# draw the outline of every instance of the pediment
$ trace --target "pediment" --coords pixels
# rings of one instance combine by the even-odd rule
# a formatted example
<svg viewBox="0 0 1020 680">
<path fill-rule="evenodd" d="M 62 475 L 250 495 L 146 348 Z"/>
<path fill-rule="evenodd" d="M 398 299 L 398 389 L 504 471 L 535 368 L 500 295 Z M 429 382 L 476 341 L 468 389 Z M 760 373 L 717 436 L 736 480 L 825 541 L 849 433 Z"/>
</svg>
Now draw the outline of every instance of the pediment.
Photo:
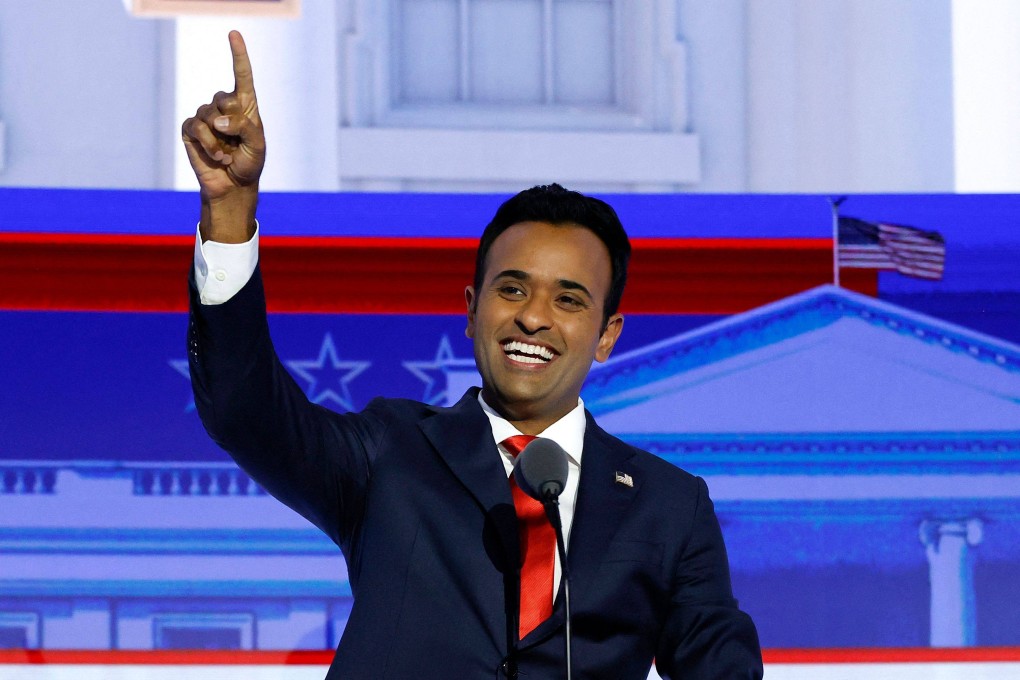
<svg viewBox="0 0 1020 680">
<path fill-rule="evenodd" d="M 593 372 L 583 398 L 605 428 L 619 434 L 668 433 L 851 433 L 1020 431 L 1020 347 L 874 299 L 827 285 L 623 355 Z"/>
</svg>

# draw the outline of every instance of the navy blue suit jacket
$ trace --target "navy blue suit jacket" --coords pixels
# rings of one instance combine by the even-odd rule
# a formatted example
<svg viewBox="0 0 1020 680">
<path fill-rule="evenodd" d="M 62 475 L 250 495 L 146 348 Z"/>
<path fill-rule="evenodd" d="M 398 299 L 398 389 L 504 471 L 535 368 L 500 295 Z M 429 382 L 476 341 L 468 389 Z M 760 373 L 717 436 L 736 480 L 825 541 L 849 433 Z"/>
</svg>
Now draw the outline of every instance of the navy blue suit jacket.
<svg viewBox="0 0 1020 680">
<path fill-rule="evenodd" d="M 197 408 L 210 435 L 266 490 L 315 524 L 340 546 L 347 560 L 354 605 L 327 678 L 500 678 L 511 655 L 528 680 L 564 677 L 564 615 L 562 588 L 552 617 L 518 643 L 512 613 L 517 594 L 520 561 L 517 524 L 506 474 L 474 389 L 450 409 L 407 400 L 376 399 L 362 412 L 341 415 L 310 403 L 276 358 L 269 335 L 259 273 L 227 304 L 201 306 L 193 285 L 188 347 Z M 575 678 L 644 679 L 655 656 L 660 674 L 673 678 L 752 679 L 763 675 L 755 626 L 732 598 L 725 548 L 705 483 L 657 457 L 629 446 L 601 430 L 588 413 L 582 467 L 569 548 Z M 634 486 L 616 483 L 616 472 L 629 474 Z"/>
</svg>

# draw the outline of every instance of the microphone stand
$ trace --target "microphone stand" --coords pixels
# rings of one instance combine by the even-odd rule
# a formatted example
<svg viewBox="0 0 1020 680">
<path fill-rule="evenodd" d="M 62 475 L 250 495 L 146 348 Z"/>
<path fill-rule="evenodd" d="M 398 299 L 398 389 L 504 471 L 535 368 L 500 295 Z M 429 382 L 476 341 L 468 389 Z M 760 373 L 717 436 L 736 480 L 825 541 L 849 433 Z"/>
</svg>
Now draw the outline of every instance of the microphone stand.
<svg viewBox="0 0 1020 680">
<path fill-rule="evenodd" d="M 565 617 L 566 676 L 568 680 L 572 680 L 572 658 L 571 654 L 572 644 L 570 586 L 569 571 L 566 554 L 558 501 L 558 495 L 547 494 L 543 504 L 547 515 L 556 533 L 557 545 L 561 568 L 561 573 L 564 589 Z"/>
</svg>

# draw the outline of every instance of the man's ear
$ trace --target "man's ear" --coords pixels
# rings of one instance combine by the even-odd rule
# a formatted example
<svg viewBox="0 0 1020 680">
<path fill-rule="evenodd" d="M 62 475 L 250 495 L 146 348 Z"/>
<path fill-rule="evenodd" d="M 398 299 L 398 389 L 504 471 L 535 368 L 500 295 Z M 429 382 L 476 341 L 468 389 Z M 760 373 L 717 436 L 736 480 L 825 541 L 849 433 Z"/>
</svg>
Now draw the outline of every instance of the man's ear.
<svg viewBox="0 0 1020 680">
<path fill-rule="evenodd" d="M 624 319 L 622 314 L 614 314 L 609 319 L 599 339 L 595 354 L 596 361 L 600 362 L 605 362 L 609 357 L 622 331 Z"/>
<path fill-rule="evenodd" d="M 467 310 L 467 325 L 465 331 L 466 337 L 473 339 L 474 335 L 475 307 L 475 292 L 473 286 L 467 286 L 464 293 Z"/>
</svg>

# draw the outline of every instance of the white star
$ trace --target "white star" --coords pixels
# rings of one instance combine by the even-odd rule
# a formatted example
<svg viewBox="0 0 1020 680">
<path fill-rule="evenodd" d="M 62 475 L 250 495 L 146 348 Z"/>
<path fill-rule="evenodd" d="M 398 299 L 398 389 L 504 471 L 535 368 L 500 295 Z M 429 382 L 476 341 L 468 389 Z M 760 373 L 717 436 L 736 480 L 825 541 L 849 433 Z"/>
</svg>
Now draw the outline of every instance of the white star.
<svg viewBox="0 0 1020 680">
<path fill-rule="evenodd" d="M 455 358 L 448 335 L 443 334 L 434 359 L 430 361 L 408 361 L 402 362 L 404 367 L 425 383 L 424 395 L 421 400 L 429 404 L 443 404 L 447 401 L 449 384 L 448 377 L 451 368 L 458 371 L 471 370 L 475 368 L 474 358 Z M 438 382 L 442 388 L 435 387 Z"/>
<path fill-rule="evenodd" d="M 317 360 L 291 360 L 285 362 L 288 368 L 307 382 L 306 393 L 310 401 L 319 405 L 331 400 L 345 410 L 349 411 L 354 410 L 353 400 L 348 387 L 349 383 L 372 364 L 367 361 L 345 361 L 340 359 L 331 335 L 328 331 L 324 336 Z"/>
</svg>

